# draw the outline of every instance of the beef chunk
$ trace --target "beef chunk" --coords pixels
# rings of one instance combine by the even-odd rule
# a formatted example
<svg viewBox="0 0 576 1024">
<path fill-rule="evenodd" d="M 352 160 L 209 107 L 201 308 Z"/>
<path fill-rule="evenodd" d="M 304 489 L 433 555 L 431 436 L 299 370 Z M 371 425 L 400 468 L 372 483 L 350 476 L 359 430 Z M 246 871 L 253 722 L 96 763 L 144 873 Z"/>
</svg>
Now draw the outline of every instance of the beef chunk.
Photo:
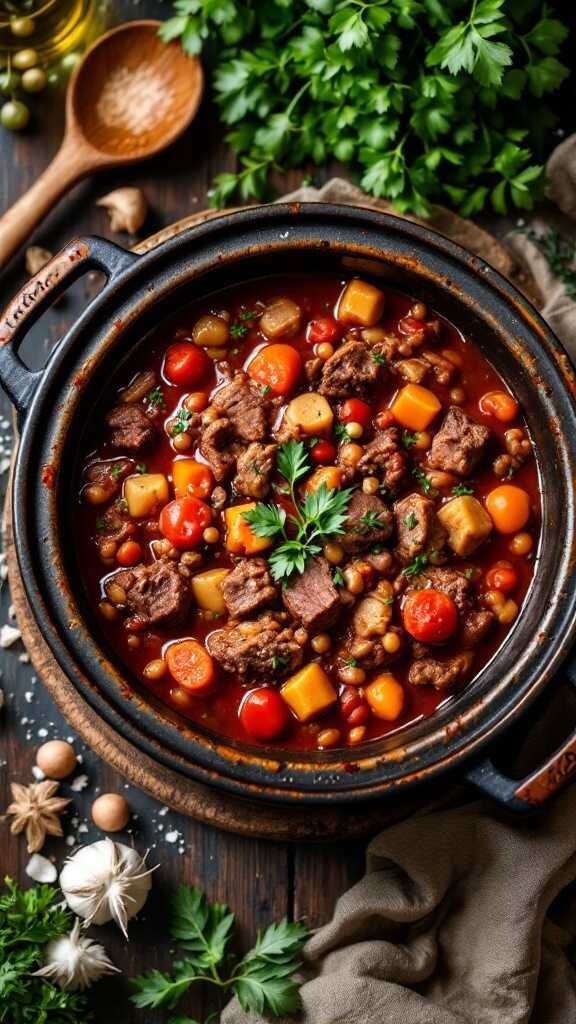
<svg viewBox="0 0 576 1024">
<path fill-rule="evenodd" d="M 234 487 L 237 493 L 257 500 L 264 498 L 268 493 L 270 486 L 270 478 L 275 468 L 275 456 L 277 448 L 276 444 L 264 444 L 257 442 L 252 442 L 239 456 L 237 462 L 237 474 L 234 480 Z"/>
<path fill-rule="evenodd" d="M 85 479 L 88 484 L 97 484 L 104 488 L 110 498 L 117 493 L 120 485 L 126 476 L 130 474 L 133 464 L 131 460 L 119 458 L 113 461 L 95 462 L 88 466 L 85 473 Z"/>
<path fill-rule="evenodd" d="M 225 604 L 230 616 L 235 619 L 240 619 L 252 614 L 273 603 L 277 596 L 277 589 L 270 574 L 267 561 L 262 558 L 242 559 L 222 582 L 221 589 Z"/>
<path fill-rule="evenodd" d="M 428 363 L 419 358 L 412 358 L 397 361 L 393 363 L 393 369 L 405 380 L 410 383 L 422 383 L 430 368 Z"/>
<path fill-rule="evenodd" d="M 232 446 L 233 441 L 231 422 L 226 418 L 220 418 L 209 424 L 203 431 L 200 444 L 200 451 L 211 467 L 216 481 L 221 482 L 229 475 L 235 464 L 235 451 Z"/>
<path fill-rule="evenodd" d="M 286 613 L 265 612 L 256 619 L 237 623 L 213 632 L 208 638 L 208 647 L 210 652 L 226 671 L 239 676 L 257 676 L 269 679 L 283 675 L 298 668 L 303 661 L 303 651 L 294 638 L 294 629 Z"/>
<path fill-rule="evenodd" d="M 98 519 L 98 525 L 99 535 L 101 539 L 110 540 L 114 540 L 120 543 L 136 533 L 137 529 L 136 525 L 122 504 L 117 502 L 106 510 Z"/>
<path fill-rule="evenodd" d="M 138 451 L 152 443 L 156 436 L 156 430 L 143 408 L 136 404 L 121 404 L 112 409 L 106 416 L 106 423 L 110 430 L 109 442 L 113 448 L 124 448 L 131 451 Z"/>
<path fill-rule="evenodd" d="M 444 356 L 439 353 L 429 350 L 423 350 L 420 357 L 429 365 L 435 378 L 440 385 L 447 386 L 451 383 L 456 368 L 454 364 Z"/>
<path fill-rule="evenodd" d="M 476 611 L 468 611 L 462 616 L 459 640 L 465 648 L 472 647 L 479 643 L 486 635 L 495 620 L 494 614 L 488 610 L 478 610 Z"/>
<path fill-rule="evenodd" d="M 191 592 L 188 582 L 179 571 L 177 565 L 171 559 L 161 559 L 149 565 L 142 564 L 130 569 L 116 573 L 105 583 L 105 590 L 112 583 L 119 585 L 126 592 L 126 608 L 147 627 L 153 625 L 167 625 L 181 620 L 188 611 L 191 600 Z"/>
<path fill-rule="evenodd" d="M 305 628 L 313 630 L 322 629 L 334 623 L 341 608 L 341 603 L 339 593 L 333 582 L 330 566 L 326 559 L 319 557 L 312 560 L 308 563 L 303 574 L 295 574 L 282 592 L 282 599 L 286 608 L 294 618 L 300 620 Z"/>
<path fill-rule="evenodd" d="M 471 600 L 471 582 L 462 572 L 446 567 L 432 567 L 425 570 L 430 587 L 440 591 L 451 597 L 459 611 L 463 611 L 469 608 Z"/>
<path fill-rule="evenodd" d="M 268 411 L 266 403 L 258 386 L 248 378 L 245 373 L 241 372 L 235 375 L 232 381 L 219 390 L 213 398 L 212 405 L 221 415 L 230 421 L 234 435 L 238 439 L 245 442 L 260 441 L 265 439 L 268 427 Z"/>
<path fill-rule="evenodd" d="M 407 471 L 406 453 L 401 449 L 399 430 L 395 427 L 390 427 L 376 434 L 373 440 L 368 443 L 357 465 L 358 472 L 362 475 L 375 475 L 379 477 L 384 485 L 392 490 L 401 482 Z"/>
<path fill-rule="evenodd" d="M 483 456 L 490 434 L 488 429 L 471 418 L 457 406 L 450 406 L 439 430 L 434 437 L 427 461 L 430 468 L 456 473 L 462 476 L 469 475 Z"/>
<path fill-rule="evenodd" d="M 339 347 L 336 351 L 324 364 L 318 391 L 325 396 L 335 398 L 344 398 L 349 396 L 366 397 L 371 389 L 381 377 L 384 367 L 378 359 L 382 354 L 379 346 L 371 348 L 359 341 L 349 341 Z"/>
<path fill-rule="evenodd" d="M 380 498 L 375 495 L 369 495 L 358 489 L 352 494 L 348 507 L 347 516 L 344 526 L 345 532 L 339 540 L 346 552 L 354 554 L 371 547 L 388 539 L 392 531 L 393 518 L 391 512 Z"/>
<path fill-rule="evenodd" d="M 408 673 L 408 680 L 413 686 L 431 685 L 436 689 L 442 690 L 451 688 L 461 681 L 471 668 L 474 655 L 469 651 L 465 651 L 444 661 L 440 661 L 433 658 L 423 658 L 412 663 Z"/>
<path fill-rule="evenodd" d="M 320 375 L 322 369 L 324 365 L 324 361 L 321 358 L 315 357 L 306 361 L 304 365 L 304 371 L 306 379 L 310 385 L 315 385 Z"/>
<path fill-rule="evenodd" d="M 435 517 L 435 506 L 433 501 L 417 493 L 412 493 L 394 504 L 394 511 L 398 540 L 396 552 L 402 562 L 411 562 L 415 556 L 423 552 L 428 546 L 433 529 Z"/>
<path fill-rule="evenodd" d="M 211 506 L 217 511 L 223 510 L 228 500 L 228 496 L 225 488 L 221 486 L 216 486 L 213 490 L 210 499 Z"/>
</svg>

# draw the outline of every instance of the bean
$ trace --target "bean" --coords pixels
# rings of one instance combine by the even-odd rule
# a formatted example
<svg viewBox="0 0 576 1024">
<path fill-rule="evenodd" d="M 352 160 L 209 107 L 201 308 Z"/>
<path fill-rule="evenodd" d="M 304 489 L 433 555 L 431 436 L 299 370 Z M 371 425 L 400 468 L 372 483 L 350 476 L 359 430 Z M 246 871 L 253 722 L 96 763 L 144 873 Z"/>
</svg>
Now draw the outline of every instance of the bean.
<svg viewBox="0 0 576 1024">
<path fill-rule="evenodd" d="M 220 534 L 219 530 L 215 527 L 207 527 L 203 532 L 203 539 L 205 543 L 212 545 L 217 543 L 220 539 Z"/>
<path fill-rule="evenodd" d="M 533 547 L 533 538 L 531 534 L 527 532 L 518 532 L 509 543 L 509 549 L 513 554 L 523 556 L 529 554 Z"/>
<path fill-rule="evenodd" d="M 127 637 L 127 646 L 131 649 L 138 649 L 141 645 L 141 638 L 136 635 L 132 634 Z"/>
<path fill-rule="evenodd" d="M 340 564 L 344 560 L 345 554 L 343 547 L 338 542 L 327 542 L 323 548 L 323 553 L 328 562 L 334 565 Z"/>
<path fill-rule="evenodd" d="M 382 639 L 382 644 L 386 653 L 393 654 L 398 652 L 401 646 L 401 640 L 397 633 L 391 632 L 387 632 Z"/>
<path fill-rule="evenodd" d="M 199 552 L 191 551 L 184 551 L 180 557 L 180 563 L 184 566 L 191 568 L 198 566 L 202 561 L 202 556 Z"/>
<path fill-rule="evenodd" d="M 500 591 L 492 590 L 488 590 L 484 595 L 483 599 L 485 604 L 490 608 L 498 615 L 506 603 L 503 595 Z"/>
<path fill-rule="evenodd" d="M 344 666 L 338 669 L 338 673 L 339 677 L 343 683 L 353 686 L 359 686 L 364 683 L 366 676 L 366 672 L 361 668 L 353 666 Z"/>
<path fill-rule="evenodd" d="M 425 304 L 421 302 L 417 302 L 410 308 L 409 315 L 415 319 L 421 321 L 425 320 L 427 315 L 427 308 Z"/>
<path fill-rule="evenodd" d="M 317 737 L 317 745 L 319 749 L 325 749 L 333 747 L 339 744 L 341 740 L 341 732 L 335 728 L 325 729 L 320 732 Z"/>
<path fill-rule="evenodd" d="M 373 495 L 376 494 L 379 488 L 379 480 L 375 477 L 364 477 L 362 484 L 362 489 L 365 494 Z"/>
<path fill-rule="evenodd" d="M 507 625 L 512 623 L 517 617 L 519 609 L 517 604 L 513 599 L 508 599 L 503 606 L 497 613 L 498 621 L 502 624 Z"/>
<path fill-rule="evenodd" d="M 100 558 L 104 560 L 114 559 L 118 546 L 116 541 L 112 540 L 107 540 L 100 543 L 99 550 Z"/>
<path fill-rule="evenodd" d="M 116 607 L 108 601 L 104 600 L 100 602 L 98 607 L 103 617 L 109 621 L 114 621 L 118 619 L 119 613 Z"/>
<path fill-rule="evenodd" d="M 295 630 L 294 634 L 294 638 L 296 642 L 300 647 L 304 647 L 308 641 L 309 637 L 307 630 L 302 627 L 300 627 Z"/>
<path fill-rule="evenodd" d="M 444 471 L 434 470 L 427 470 L 426 475 L 430 483 L 433 488 L 445 488 L 454 486 L 456 482 L 456 478 L 454 475 Z"/>
<path fill-rule="evenodd" d="M 167 555 L 172 548 L 171 542 L 167 539 L 161 539 L 156 541 L 154 545 L 154 552 L 157 557 L 161 557 Z"/>
<path fill-rule="evenodd" d="M 164 659 L 154 659 L 146 664 L 143 670 L 143 675 L 149 680 L 156 681 L 162 678 L 167 673 L 167 665 Z"/>
<path fill-rule="evenodd" d="M 449 395 L 450 401 L 456 404 L 462 404 L 466 401 L 467 397 L 466 393 L 464 389 L 460 387 L 456 387 L 451 389 Z"/>
<path fill-rule="evenodd" d="M 208 347 L 205 351 L 209 357 L 215 361 L 221 361 L 226 359 L 228 354 L 226 348 L 220 348 Z"/>
<path fill-rule="evenodd" d="M 172 438 L 172 444 L 175 450 L 179 452 L 187 451 L 192 446 L 192 439 L 189 433 L 183 432 Z"/>
<path fill-rule="evenodd" d="M 361 336 L 364 342 L 370 346 L 386 341 L 387 337 L 387 333 L 383 328 L 377 327 L 373 327 L 371 328 L 366 328 L 361 331 Z"/>
<path fill-rule="evenodd" d="M 366 723 L 370 715 L 369 707 L 363 703 L 353 709 L 347 717 L 347 722 L 351 727 L 362 725 Z"/>
<path fill-rule="evenodd" d="M 347 443 L 342 446 L 339 453 L 339 463 L 350 468 L 355 468 L 363 454 L 363 446 L 353 443 Z"/>
<path fill-rule="evenodd" d="M 353 594 L 360 594 L 364 588 L 364 581 L 361 573 L 357 569 L 349 567 L 344 570 L 343 575 L 347 590 Z"/>
<path fill-rule="evenodd" d="M 127 596 L 123 587 L 119 584 L 113 581 L 107 586 L 107 593 L 110 600 L 114 605 L 124 605 L 126 602 Z"/>
<path fill-rule="evenodd" d="M 324 361 L 328 360 L 334 353 L 334 347 L 331 343 L 327 342 L 319 343 L 315 348 L 315 352 L 316 356 Z"/>
<path fill-rule="evenodd" d="M 83 493 L 86 500 L 93 505 L 98 505 L 102 504 L 108 500 L 110 496 L 109 491 L 99 484 L 93 484 L 86 487 Z"/>
<path fill-rule="evenodd" d="M 351 729 L 348 735 L 348 743 L 351 745 L 357 745 L 361 743 L 364 739 L 367 731 L 366 726 L 358 726 Z"/>
<path fill-rule="evenodd" d="M 325 654 L 331 649 L 331 637 L 326 633 L 320 633 L 312 638 L 311 645 L 314 651 L 319 654 Z"/>
<path fill-rule="evenodd" d="M 347 435 L 351 438 L 355 440 L 359 439 L 363 434 L 363 428 L 361 424 L 357 422 L 353 421 L 347 424 L 345 428 Z"/>
<path fill-rule="evenodd" d="M 186 397 L 183 403 L 186 409 L 190 412 L 202 412 L 207 408 L 208 402 L 208 396 L 203 392 L 193 392 Z"/>
<path fill-rule="evenodd" d="M 432 443 L 432 434 L 428 431 L 419 431 L 414 435 L 415 437 L 413 448 L 418 451 L 424 451 L 429 449 Z"/>
<path fill-rule="evenodd" d="M 202 425 L 207 426 L 214 422 L 220 415 L 217 409 L 212 407 L 208 407 L 202 414 Z"/>
</svg>

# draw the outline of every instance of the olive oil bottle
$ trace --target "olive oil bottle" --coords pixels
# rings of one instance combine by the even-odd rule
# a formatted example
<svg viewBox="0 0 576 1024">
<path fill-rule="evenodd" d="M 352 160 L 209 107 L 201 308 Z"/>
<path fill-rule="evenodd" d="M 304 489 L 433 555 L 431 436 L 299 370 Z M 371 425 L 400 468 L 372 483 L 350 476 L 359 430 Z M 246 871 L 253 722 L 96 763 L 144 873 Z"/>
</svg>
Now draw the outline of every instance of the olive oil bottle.
<svg viewBox="0 0 576 1024">
<path fill-rule="evenodd" d="M 90 37 L 97 0 L 0 0 L 0 54 L 5 56 L 28 47 L 36 51 L 43 62 L 52 61 L 72 50 L 83 47 Z"/>
</svg>

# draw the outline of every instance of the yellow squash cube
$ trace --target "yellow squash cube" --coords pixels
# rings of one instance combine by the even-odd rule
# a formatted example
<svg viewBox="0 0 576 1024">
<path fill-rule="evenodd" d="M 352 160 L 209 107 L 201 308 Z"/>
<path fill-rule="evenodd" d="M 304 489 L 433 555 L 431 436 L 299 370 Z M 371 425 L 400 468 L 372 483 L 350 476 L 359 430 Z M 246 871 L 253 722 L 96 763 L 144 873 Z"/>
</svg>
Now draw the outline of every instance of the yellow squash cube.
<svg viewBox="0 0 576 1024">
<path fill-rule="evenodd" d="M 290 677 L 281 688 L 281 694 L 300 722 L 306 722 L 317 717 L 333 705 L 337 699 L 337 693 L 329 677 L 324 670 L 318 663 L 312 662 Z"/>
<path fill-rule="evenodd" d="M 368 327 L 375 325 L 381 318 L 385 304 L 385 294 L 373 285 L 355 277 L 346 287 L 339 300 L 337 311 L 337 319 L 346 324 Z"/>
<path fill-rule="evenodd" d="M 124 483 L 123 496 L 127 503 L 129 515 L 135 518 L 142 518 L 156 513 L 169 499 L 169 490 L 167 478 L 162 474 L 146 474 L 128 476 Z"/>
<path fill-rule="evenodd" d="M 256 554 L 270 547 L 272 543 L 272 539 L 258 537 L 244 518 L 244 513 L 250 511 L 256 507 L 255 501 L 226 508 L 224 513 L 226 526 L 226 539 L 225 543 L 227 551 L 235 554 L 248 555 Z"/>
<path fill-rule="evenodd" d="M 412 431 L 419 431 L 426 430 L 442 407 L 440 401 L 432 391 L 418 384 L 410 383 L 401 388 L 393 402 L 390 410 L 396 421 L 402 426 Z"/>
<path fill-rule="evenodd" d="M 287 407 L 284 417 L 290 426 L 298 428 L 306 435 L 326 434 L 332 427 L 334 416 L 330 405 L 326 399 L 318 393 L 311 392 L 301 394 L 292 400 Z"/>
<path fill-rule="evenodd" d="M 489 535 L 492 530 L 492 520 L 481 504 L 473 495 L 463 495 L 452 499 L 441 508 L 438 513 L 438 518 L 448 533 L 448 543 L 454 552 L 463 557 L 470 555 Z"/>
<path fill-rule="evenodd" d="M 194 600 L 199 608 L 218 614 L 226 613 L 226 607 L 222 593 L 221 586 L 223 581 L 230 571 L 226 569 L 214 568 L 197 574 L 192 579 L 191 584 Z"/>
</svg>

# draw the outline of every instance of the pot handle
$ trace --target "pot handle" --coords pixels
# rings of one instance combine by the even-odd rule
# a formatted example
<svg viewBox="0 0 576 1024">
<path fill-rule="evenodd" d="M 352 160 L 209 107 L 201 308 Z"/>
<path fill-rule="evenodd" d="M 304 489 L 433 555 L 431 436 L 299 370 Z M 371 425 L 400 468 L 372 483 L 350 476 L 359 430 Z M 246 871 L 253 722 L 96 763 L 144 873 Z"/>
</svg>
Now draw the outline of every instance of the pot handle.
<svg viewBox="0 0 576 1024">
<path fill-rule="evenodd" d="M 576 727 L 556 751 L 552 753 L 545 763 L 520 780 L 511 779 L 498 770 L 488 756 L 467 771 L 467 779 L 482 791 L 514 812 L 524 813 L 537 809 L 551 796 L 568 782 L 576 773 Z M 576 687 L 576 660 L 571 660 L 562 670 L 571 685 Z"/>
<path fill-rule="evenodd" d="M 43 371 L 30 371 L 18 357 L 18 350 L 28 331 L 44 312 L 66 289 L 70 284 L 88 271 L 94 269 L 102 271 L 107 277 L 107 284 L 132 265 L 139 257 L 107 240 L 96 237 L 83 237 L 69 243 L 27 282 L 0 315 L 0 383 L 21 416 L 25 414 L 38 384 L 43 375 Z"/>
</svg>

